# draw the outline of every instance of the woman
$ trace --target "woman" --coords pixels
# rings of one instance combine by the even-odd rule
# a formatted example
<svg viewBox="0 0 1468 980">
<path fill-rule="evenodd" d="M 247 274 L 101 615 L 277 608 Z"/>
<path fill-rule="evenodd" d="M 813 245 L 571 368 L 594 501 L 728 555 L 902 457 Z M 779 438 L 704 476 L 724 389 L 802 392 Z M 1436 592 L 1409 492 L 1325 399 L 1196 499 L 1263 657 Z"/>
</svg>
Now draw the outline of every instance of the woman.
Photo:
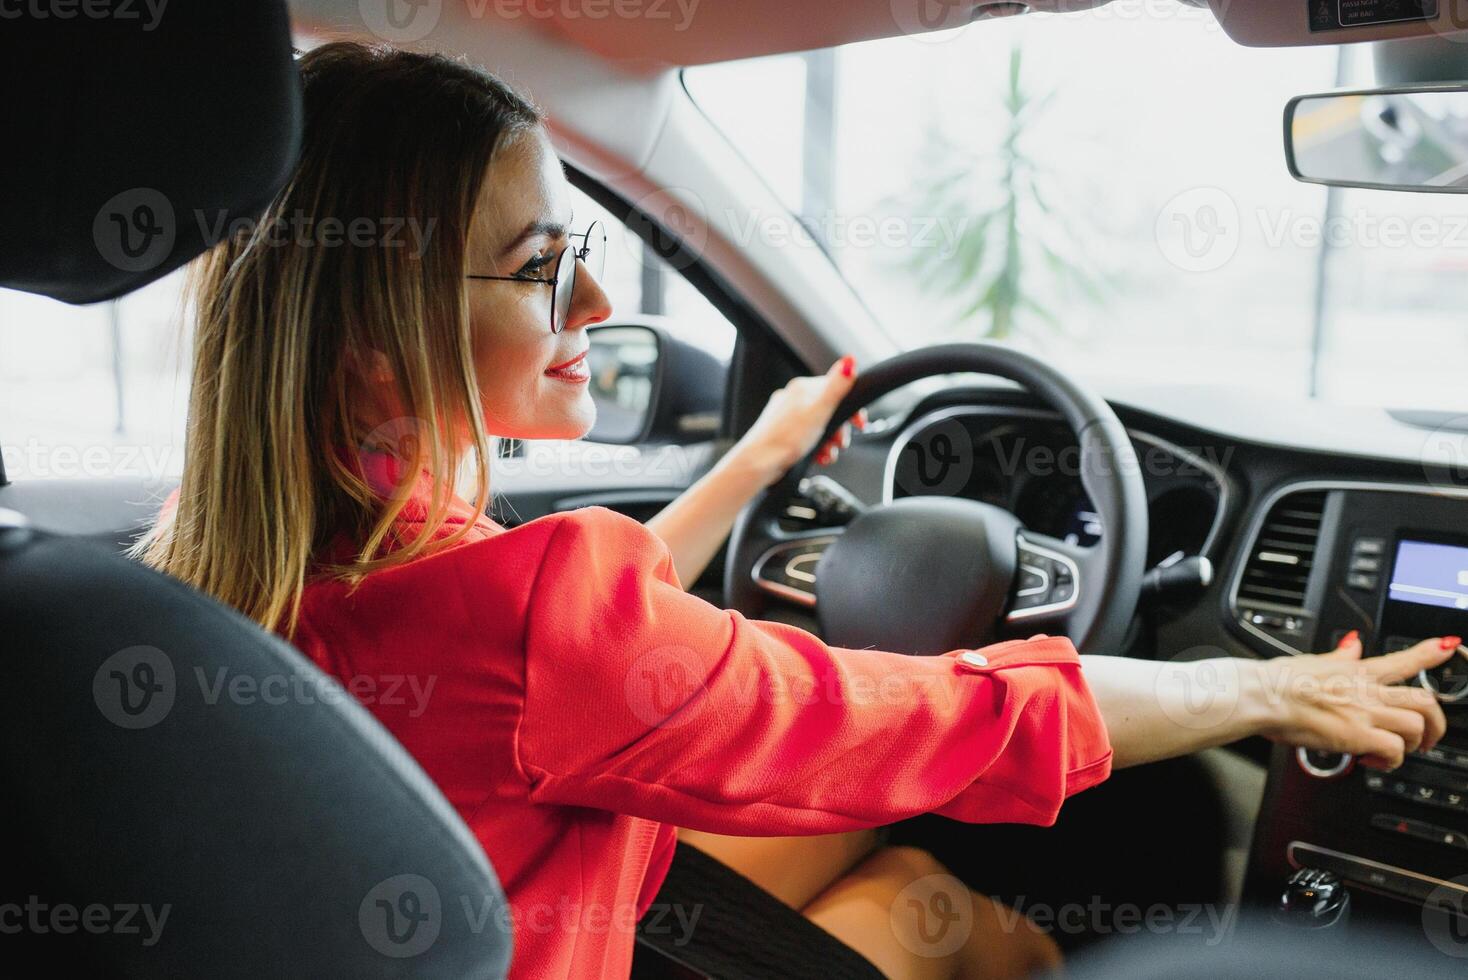
<svg viewBox="0 0 1468 980">
<path fill-rule="evenodd" d="M 610 315 L 608 298 L 583 264 L 571 290 L 550 283 L 567 248 L 577 263 L 600 243 L 573 235 L 567 185 L 538 111 L 493 77 L 440 58 L 334 43 L 304 56 L 305 136 L 299 167 L 258 228 L 221 244 L 198 268 L 194 375 L 185 470 L 179 493 L 140 550 L 147 560 L 281 632 L 353 692 L 405 676 L 424 699 L 370 699 L 369 706 L 437 782 L 493 858 L 514 912 L 516 977 L 626 977 L 635 919 L 648 907 L 674 855 L 675 826 L 689 831 L 895 977 L 995 975 L 1053 961 L 1053 946 L 1030 930 L 1001 931 L 991 905 L 960 949 L 924 948 L 901 891 L 942 870 L 915 851 L 878 851 L 872 828 L 927 811 L 975 822 L 1053 823 L 1062 801 L 1124 767 L 1254 735 L 1357 754 L 1384 767 L 1443 735 L 1443 715 L 1426 691 L 1389 685 L 1449 656 L 1436 642 L 1364 663 L 1354 642 L 1334 654 L 1263 664 L 1228 661 L 1236 681 L 1199 715 L 1188 668 L 1078 655 L 1066 639 L 1041 637 L 927 658 L 831 648 L 807 632 L 717 609 L 681 589 L 710 558 L 742 502 L 811 448 L 853 376 L 851 361 L 785 387 L 744 440 L 649 528 L 600 507 L 553 515 L 508 530 L 487 518 L 489 438 L 579 438 L 594 422 L 584 363 L 585 327 Z M 302 216 L 357 231 L 329 245 L 271 231 Z M 370 237 L 369 228 L 407 221 L 432 232 L 421 252 Z M 467 499 L 453 491 L 463 461 L 470 460 Z"/>
</svg>

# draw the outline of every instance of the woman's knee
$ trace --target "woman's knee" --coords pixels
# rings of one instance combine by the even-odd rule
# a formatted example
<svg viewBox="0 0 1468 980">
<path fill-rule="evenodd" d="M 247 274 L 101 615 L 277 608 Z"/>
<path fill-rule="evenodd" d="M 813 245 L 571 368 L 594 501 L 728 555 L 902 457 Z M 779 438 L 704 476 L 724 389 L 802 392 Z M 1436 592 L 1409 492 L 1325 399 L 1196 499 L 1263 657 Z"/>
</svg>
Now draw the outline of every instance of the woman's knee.
<svg viewBox="0 0 1468 980">
<path fill-rule="evenodd" d="M 855 869 L 842 883 L 847 899 L 860 894 L 873 904 L 884 905 L 893 937 L 915 961 L 934 960 L 948 963 L 954 977 L 1015 977 L 1056 969 L 1064 961 L 1059 947 L 1049 935 L 1020 912 L 970 889 L 930 853 L 914 846 L 883 847 Z"/>
</svg>

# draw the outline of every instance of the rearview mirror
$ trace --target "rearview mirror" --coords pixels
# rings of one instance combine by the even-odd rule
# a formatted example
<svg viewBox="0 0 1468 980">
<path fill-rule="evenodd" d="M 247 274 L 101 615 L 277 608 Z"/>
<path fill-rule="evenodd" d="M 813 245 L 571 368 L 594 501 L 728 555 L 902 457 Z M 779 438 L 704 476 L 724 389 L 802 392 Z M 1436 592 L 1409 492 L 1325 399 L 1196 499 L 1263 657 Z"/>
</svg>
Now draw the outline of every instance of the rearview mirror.
<svg viewBox="0 0 1468 980">
<path fill-rule="evenodd" d="M 1453 193 L 1468 193 L 1468 85 L 1455 84 L 1368 90 L 1300 96 L 1287 103 L 1284 119 L 1286 158 L 1291 175 L 1303 181 L 1339 186 L 1395 190 Z"/>
<path fill-rule="evenodd" d="M 721 423 L 727 364 L 699 347 L 673 336 L 658 316 L 642 316 L 611 324 L 589 326 L 589 389 L 597 410 L 597 420 L 585 439 L 592 442 L 616 444 L 692 444 L 716 438 Z"/>
</svg>

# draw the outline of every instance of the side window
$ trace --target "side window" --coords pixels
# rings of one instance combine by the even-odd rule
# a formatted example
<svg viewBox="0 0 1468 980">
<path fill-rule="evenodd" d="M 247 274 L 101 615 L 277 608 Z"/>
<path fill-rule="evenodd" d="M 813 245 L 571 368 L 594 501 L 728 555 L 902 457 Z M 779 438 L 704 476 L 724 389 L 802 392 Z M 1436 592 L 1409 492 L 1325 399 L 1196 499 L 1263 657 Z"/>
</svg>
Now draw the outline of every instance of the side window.
<svg viewBox="0 0 1468 980">
<path fill-rule="evenodd" d="M 652 251 L 619 220 L 578 189 L 573 189 L 575 230 L 582 230 L 594 218 L 607 228 L 607 259 L 603 276 L 603 285 L 613 305 L 612 319 L 631 314 L 648 314 L 666 317 L 665 325 L 674 335 L 706 350 L 726 363 L 731 357 L 737 333 L 735 327 L 680 273 Z"/>
<path fill-rule="evenodd" d="M 190 319 L 182 301 L 183 272 L 178 272 L 120 300 L 80 308 L 20 292 L 0 289 L 0 449 L 9 479 L 130 478 L 161 486 L 177 480 L 182 470 L 189 379 Z M 604 222 L 608 236 L 604 286 L 613 304 L 613 318 L 630 314 L 657 314 L 670 332 L 729 363 L 737 330 L 702 294 L 592 199 L 576 189 L 573 199 L 578 229 L 594 218 Z"/>
<path fill-rule="evenodd" d="M 190 349 L 182 294 L 183 272 L 177 272 L 121 299 L 80 308 L 26 293 L 0 289 L 0 447 L 7 476 L 13 480 L 123 478 L 161 487 L 178 478 L 182 469 Z"/>
</svg>

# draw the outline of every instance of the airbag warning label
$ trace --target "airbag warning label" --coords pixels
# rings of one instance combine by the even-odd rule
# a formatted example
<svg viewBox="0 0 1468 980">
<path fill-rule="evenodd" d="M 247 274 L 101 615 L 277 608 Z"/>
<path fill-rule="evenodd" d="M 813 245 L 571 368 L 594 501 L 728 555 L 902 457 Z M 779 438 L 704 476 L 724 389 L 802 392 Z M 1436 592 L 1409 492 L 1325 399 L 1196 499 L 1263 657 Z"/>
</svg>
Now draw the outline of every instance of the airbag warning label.
<svg viewBox="0 0 1468 980">
<path fill-rule="evenodd" d="M 1406 21 L 1428 21 L 1437 19 L 1439 0 L 1307 0 L 1309 13 L 1309 29 L 1314 32 L 1361 26 L 1373 26 Z"/>
</svg>

